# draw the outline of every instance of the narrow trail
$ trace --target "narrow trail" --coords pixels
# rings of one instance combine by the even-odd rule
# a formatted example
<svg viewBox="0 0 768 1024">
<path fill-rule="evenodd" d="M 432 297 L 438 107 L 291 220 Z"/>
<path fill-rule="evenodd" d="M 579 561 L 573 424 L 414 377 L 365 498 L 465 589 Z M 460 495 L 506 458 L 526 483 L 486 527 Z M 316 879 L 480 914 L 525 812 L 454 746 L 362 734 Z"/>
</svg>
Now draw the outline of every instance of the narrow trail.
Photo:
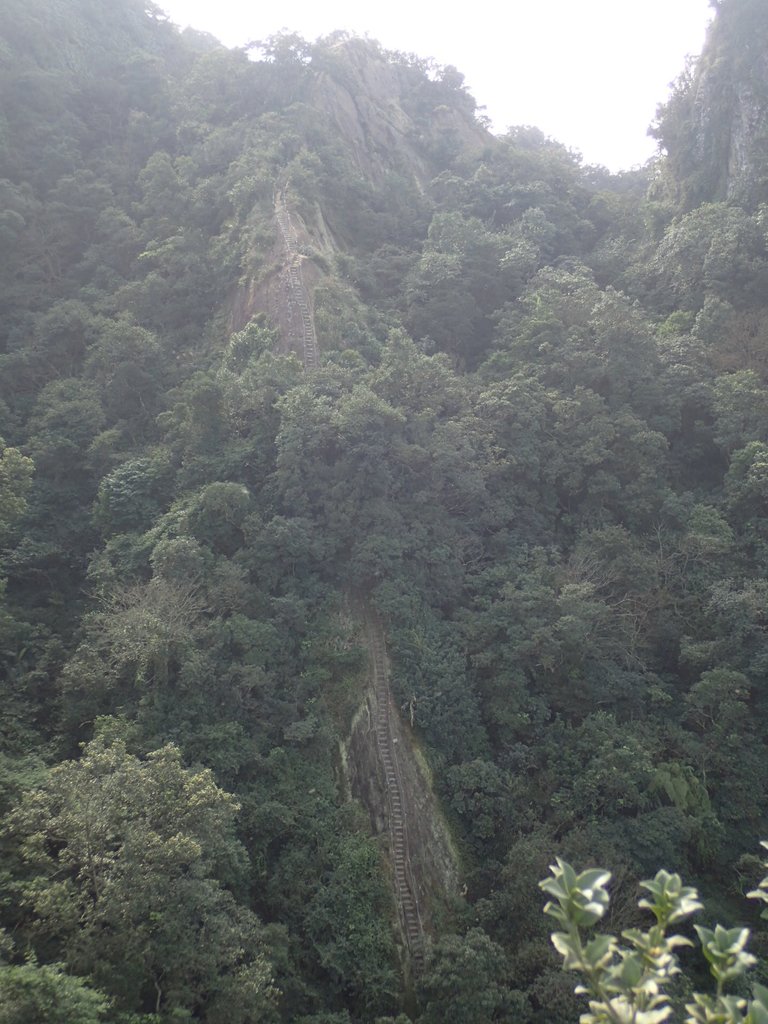
<svg viewBox="0 0 768 1024">
<path fill-rule="evenodd" d="M 319 363 L 319 356 L 316 333 L 307 290 L 304 284 L 302 272 L 302 257 L 299 251 L 297 234 L 293 226 L 284 189 L 277 192 L 275 199 L 275 208 L 276 218 L 289 257 L 287 272 L 289 340 L 292 345 L 301 348 L 305 370 L 315 370 Z"/>
<path fill-rule="evenodd" d="M 383 626 L 377 613 L 368 606 L 366 617 L 367 635 L 372 656 L 376 709 L 376 736 L 378 750 L 385 778 L 388 809 L 388 825 L 396 901 L 413 968 L 418 971 L 423 965 L 423 942 L 424 936 L 416 889 L 411 871 L 410 854 L 404 796 L 398 765 L 396 742 L 392 734 L 391 716 L 397 712 L 393 708 Z"/>
</svg>

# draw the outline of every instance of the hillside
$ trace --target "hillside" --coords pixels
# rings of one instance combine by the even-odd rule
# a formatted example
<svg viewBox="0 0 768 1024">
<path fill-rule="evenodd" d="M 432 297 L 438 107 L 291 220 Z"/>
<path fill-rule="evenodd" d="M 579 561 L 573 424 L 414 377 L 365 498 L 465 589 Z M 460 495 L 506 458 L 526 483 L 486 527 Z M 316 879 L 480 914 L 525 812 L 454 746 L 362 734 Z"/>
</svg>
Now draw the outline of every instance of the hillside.
<svg viewBox="0 0 768 1024">
<path fill-rule="evenodd" d="M 661 156 L 642 171 L 617 175 L 589 166 L 532 127 L 490 135 L 457 71 L 341 33 L 313 42 L 284 34 L 241 52 L 169 25 L 157 9 L 134 0 L 11 0 L 0 20 L 0 673 L 3 699 L 0 1020 L 57 1024 L 253 1024 L 491 1024 L 572 1024 L 583 1009 L 551 948 L 537 884 L 555 855 L 614 868 L 613 930 L 636 925 L 636 882 L 663 865 L 696 882 L 725 922 L 748 921 L 740 893 L 759 879 L 758 840 L 768 837 L 766 772 L 768 362 L 767 7 L 752 0 L 721 0 L 702 58 L 682 76 L 655 127 Z"/>
</svg>

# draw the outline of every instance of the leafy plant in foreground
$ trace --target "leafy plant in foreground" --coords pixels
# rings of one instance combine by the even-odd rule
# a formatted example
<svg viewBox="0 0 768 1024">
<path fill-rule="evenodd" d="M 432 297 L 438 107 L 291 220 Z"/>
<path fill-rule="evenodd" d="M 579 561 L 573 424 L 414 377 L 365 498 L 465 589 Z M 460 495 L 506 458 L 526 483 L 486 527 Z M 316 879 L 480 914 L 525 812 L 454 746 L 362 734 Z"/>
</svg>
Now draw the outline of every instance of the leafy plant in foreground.
<svg viewBox="0 0 768 1024">
<path fill-rule="evenodd" d="M 538 884 L 551 898 L 543 911 L 556 920 L 562 929 L 552 934 L 552 942 L 563 958 L 563 968 L 579 971 L 585 981 L 574 990 L 589 997 L 589 1012 L 580 1016 L 581 1024 L 658 1024 L 669 1019 L 673 1011 L 666 988 L 674 976 L 681 973 L 676 952 L 679 947 L 694 945 L 689 939 L 669 930 L 703 908 L 695 888 L 683 885 L 680 876 L 663 870 L 640 884 L 648 893 L 637 905 L 653 914 L 656 922 L 646 931 L 631 928 L 622 932 L 623 945 L 611 934 L 586 934 L 604 915 L 610 901 L 606 886 L 612 875 L 599 867 L 576 873 L 572 866 L 558 858 L 550 876 Z M 757 959 L 745 950 L 750 929 L 717 925 L 712 929 L 694 926 L 716 987 L 714 995 L 696 992 L 686 1007 L 685 1024 L 768 1024 L 768 988 L 754 983 L 752 1000 L 724 992 L 727 984 L 741 978 Z M 749 896 L 768 903 L 768 875 Z"/>
</svg>

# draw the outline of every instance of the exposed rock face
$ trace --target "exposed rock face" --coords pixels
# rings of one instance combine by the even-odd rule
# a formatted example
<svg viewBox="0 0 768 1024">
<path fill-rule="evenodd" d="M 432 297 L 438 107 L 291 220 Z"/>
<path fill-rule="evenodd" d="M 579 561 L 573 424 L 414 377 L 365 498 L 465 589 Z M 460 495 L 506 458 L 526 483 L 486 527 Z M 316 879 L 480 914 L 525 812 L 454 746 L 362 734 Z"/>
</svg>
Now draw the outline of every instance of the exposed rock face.
<svg viewBox="0 0 768 1024">
<path fill-rule="evenodd" d="M 330 143 L 342 148 L 345 160 L 375 190 L 386 179 L 402 179 L 422 189 L 461 153 L 463 159 L 479 158 L 497 141 L 474 117 L 474 101 L 462 90 L 460 74 L 444 68 L 441 79 L 429 82 L 422 69 L 387 54 L 373 41 L 353 37 L 331 45 L 319 46 L 311 62 L 304 100 L 308 109 L 322 112 L 319 122 Z M 314 287 L 333 278 L 335 255 L 344 249 L 345 238 L 335 235 L 332 213 L 303 195 L 300 203 L 292 190 L 289 169 L 276 184 L 277 195 L 282 197 L 275 210 L 273 247 L 258 279 L 244 280 L 231 302 L 230 330 L 241 330 L 256 313 L 267 313 L 279 328 L 283 351 L 293 351 L 306 362 L 303 342 L 290 314 L 300 290 L 295 277 L 300 272 L 303 314 L 312 316 Z M 288 217 L 287 232 L 279 217 Z"/>
<path fill-rule="evenodd" d="M 319 210 L 311 230 L 292 204 L 289 191 L 279 191 L 275 201 L 275 239 L 268 264 L 271 269 L 258 281 L 248 280 L 241 284 L 231 304 L 230 327 L 232 331 L 241 330 L 257 313 L 266 313 L 278 328 L 282 352 L 293 352 L 310 368 L 316 367 L 318 359 L 317 340 L 314 331 L 314 308 L 313 297 L 315 288 L 326 276 L 313 258 L 313 253 L 334 254 L 336 246 Z M 307 349 L 314 349 L 313 356 L 307 361 Z M 308 316 L 311 322 L 308 328 L 305 323 Z"/>
<path fill-rule="evenodd" d="M 758 200 L 765 198 L 758 193 L 764 192 L 766 159 L 768 155 L 768 103 L 765 98 L 757 94 L 750 83 L 746 83 L 736 90 L 730 145 L 726 191 L 727 198 L 742 201 Z M 768 83 L 768 57 L 762 61 L 762 78 Z"/>
<path fill-rule="evenodd" d="M 768 81 L 768 55 L 750 65 L 748 78 L 740 80 L 736 76 L 740 70 L 729 60 L 726 67 L 721 60 L 705 66 L 694 86 L 692 120 L 696 133 L 694 152 L 695 161 L 706 175 L 708 194 L 704 197 L 709 201 L 733 200 L 750 206 L 764 199 L 766 157 L 768 153 L 768 97 L 765 92 Z"/>
<path fill-rule="evenodd" d="M 753 208 L 768 199 L 768 5 L 754 0 L 723 0 L 709 33 L 706 45 L 689 78 L 680 86 L 665 110 L 660 123 L 659 136 L 668 153 L 673 176 L 677 181 L 685 207 L 689 209 L 700 203 L 732 200 Z"/>
<path fill-rule="evenodd" d="M 373 833 L 381 837 L 389 862 L 403 950 L 409 952 L 411 965 L 418 970 L 423 956 L 423 940 L 432 930 L 435 911 L 459 891 L 459 863 L 456 851 L 432 788 L 430 773 L 413 734 L 394 706 L 389 685 L 390 668 L 384 646 L 384 634 L 377 616 L 369 610 L 367 625 L 371 686 L 353 722 L 349 737 L 341 751 L 349 791 L 368 809 Z"/>
<path fill-rule="evenodd" d="M 424 184 L 433 178 L 438 169 L 433 159 L 441 144 L 454 152 L 480 153 L 495 141 L 492 135 L 476 121 L 469 109 L 465 112 L 440 102 L 426 102 L 428 108 L 417 114 L 412 93 L 416 77 L 406 65 L 388 61 L 376 43 L 357 38 L 340 42 L 327 54 L 328 68 L 319 72 L 312 92 L 312 105 L 326 111 L 334 134 L 343 141 L 362 176 L 375 183 L 387 173 L 395 172 Z"/>
</svg>

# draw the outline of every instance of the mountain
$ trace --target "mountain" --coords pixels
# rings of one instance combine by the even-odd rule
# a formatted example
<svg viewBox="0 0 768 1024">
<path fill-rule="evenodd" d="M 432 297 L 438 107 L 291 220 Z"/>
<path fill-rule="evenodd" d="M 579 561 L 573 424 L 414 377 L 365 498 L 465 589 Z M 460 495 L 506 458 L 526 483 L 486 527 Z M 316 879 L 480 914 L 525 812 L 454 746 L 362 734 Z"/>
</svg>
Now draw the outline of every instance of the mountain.
<svg viewBox="0 0 768 1024">
<path fill-rule="evenodd" d="M 129 0 L 10 0 L 0 20 L 0 527 L 3 584 L 0 599 L 2 869 L 0 1003 L 9 1020 L 88 1024 L 253 1023 L 567 1024 L 584 1009 L 552 950 L 536 884 L 556 856 L 613 867 L 615 930 L 637 925 L 636 881 L 664 864 L 707 890 L 726 923 L 749 920 L 737 891 L 759 879 L 758 840 L 766 835 L 766 466 L 768 462 L 768 242 L 764 210 L 768 11 L 754 0 L 722 0 L 704 50 L 658 115 L 659 158 L 641 171 L 611 176 L 529 126 L 492 136 L 456 70 L 341 33 L 313 42 L 286 33 L 238 51 L 196 32 L 178 33 L 154 6 Z"/>
</svg>

